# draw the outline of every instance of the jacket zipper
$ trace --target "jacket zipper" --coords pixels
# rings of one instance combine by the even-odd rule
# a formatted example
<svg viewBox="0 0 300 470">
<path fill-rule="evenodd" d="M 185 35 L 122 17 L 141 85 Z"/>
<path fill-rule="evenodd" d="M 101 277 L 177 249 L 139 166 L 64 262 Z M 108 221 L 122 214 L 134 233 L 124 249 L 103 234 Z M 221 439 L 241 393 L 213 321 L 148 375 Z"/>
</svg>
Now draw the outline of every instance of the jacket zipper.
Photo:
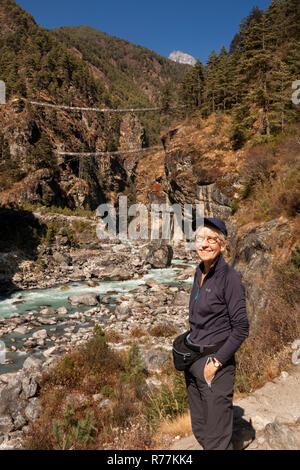
<svg viewBox="0 0 300 470">
<path fill-rule="evenodd" d="M 206 275 L 203 281 L 201 286 L 199 287 L 195 298 L 194 297 L 194 301 L 192 309 L 194 310 L 195 304 L 199 296 L 200 290 L 201 288 L 202 290 L 205 280 L 206 282 L 207 276 L 208 275 Z M 200 281 L 201 283 L 201 280 Z"/>
</svg>

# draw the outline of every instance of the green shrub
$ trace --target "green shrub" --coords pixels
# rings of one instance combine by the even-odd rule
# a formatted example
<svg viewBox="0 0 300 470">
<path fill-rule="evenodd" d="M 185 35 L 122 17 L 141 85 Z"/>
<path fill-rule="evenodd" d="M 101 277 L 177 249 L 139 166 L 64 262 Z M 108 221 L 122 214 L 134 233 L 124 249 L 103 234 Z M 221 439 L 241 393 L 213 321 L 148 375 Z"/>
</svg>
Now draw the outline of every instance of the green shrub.
<svg viewBox="0 0 300 470">
<path fill-rule="evenodd" d="M 47 229 L 46 234 L 44 238 L 44 243 L 47 245 L 51 245 L 54 241 L 56 235 L 58 231 L 58 228 L 56 223 L 54 222 L 49 222 L 48 226 L 47 224 Z"/>
<path fill-rule="evenodd" d="M 86 369 L 94 372 L 107 362 L 106 358 L 109 353 L 108 351 L 109 349 L 106 340 L 105 333 L 98 324 L 94 328 L 92 338 L 86 343 L 80 347 L 80 353 L 82 360 L 85 365 Z"/>
<path fill-rule="evenodd" d="M 74 412 L 70 404 L 68 404 L 65 412 L 63 421 L 54 420 L 53 425 L 53 436 L 55 443 L 54 450 L 77 450 L 84 449 L 94 441 L 93 436 L 96 430 L 96 422 L 94 418 L 93 412 L 88 412 L 85 417 L 77 420 L 74 416 Z"/>
<path fill-rule="evenodd" d="M 173 418 L 179 414 L 182 414 L 188 407 L 188 399 L 184 374 L 176 372 L 176 373 L 173 379 L 173 385 L 171 388 L 168 384 L 163 384 L 158 391 L 152 392 L 148 395 L 145 401 L 145 414 L 148 422 L 154 427 L 160 420 L 168 418 Z"/>
<path fill-rule="evenodd" d="M 126 383 L 131 384 L 135 386 L 138 386 L 144 383 L 147 375 L 147 370 L 144 362 L 140 354 L 140 351 L 138 347 L 136 342 L 134 342 L 130 349 L 123 359 L 123 364 L 124 370 L 120 372 L 119 376 L 120 380 Z"/>
<path fill-rule="evenodd" d="M 237 212 L 238 208 L 238 199 L 234 198 L 231 202 L 231 207 L 232 215 L 233 215 Z"/>
<path fill-rule="evenodd" d="M 295 250 L 292 252 L 291 261 L 294 267 L 295 266 L 299 271 L 300 269 L 300 245 L 296 245 Z"/>
<path fill-rule="evenodd" d="M 101 392 L 100 392 L 104 397 L 109 398 L 115 398 L 116 396 L 115 392 L 112 386 L 108 385 L 104 385 L 101 389 Z"/>
<path fill-rule="evenodd" d="M 56 385 L 63 386 L 67 388 L 71 388 L 75 386 L 81 379 L 83 371 L 82 369 L 74 357 L 70 355 L 65 355 L 61 362 L 50 371 L 47 381 L 50 386 Z"/>
<path fill-rule="evenodd" d="M 67 236 L 70 243 L 72 247 L 78 247 L 79 245 L 79 243 L 75 233 L 74 233 L 68 226 L 66 230 L 67 232 Z"/>
</svg>

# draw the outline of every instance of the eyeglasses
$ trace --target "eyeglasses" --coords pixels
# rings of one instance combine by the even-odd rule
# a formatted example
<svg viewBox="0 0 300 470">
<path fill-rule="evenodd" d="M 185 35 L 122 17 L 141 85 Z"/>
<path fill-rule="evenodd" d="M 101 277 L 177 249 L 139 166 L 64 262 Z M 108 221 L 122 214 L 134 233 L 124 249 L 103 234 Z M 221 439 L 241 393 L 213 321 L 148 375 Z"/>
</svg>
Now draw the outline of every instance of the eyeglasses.
<svg viewBox="0 0 300 470">
<path fill-rule="evenodd" d="M 199 236 L 195 239 L 198 244 L 203 244 L 206 239 L 207 241 L 207 243 L 211 245 L 213 245 L 217 243 L 219 241 L 221 241 L 221 239 L 217 237 L 217 238 L 210 237 L 210 236 L 205 237 L 201 236 Z"/>
</svg>

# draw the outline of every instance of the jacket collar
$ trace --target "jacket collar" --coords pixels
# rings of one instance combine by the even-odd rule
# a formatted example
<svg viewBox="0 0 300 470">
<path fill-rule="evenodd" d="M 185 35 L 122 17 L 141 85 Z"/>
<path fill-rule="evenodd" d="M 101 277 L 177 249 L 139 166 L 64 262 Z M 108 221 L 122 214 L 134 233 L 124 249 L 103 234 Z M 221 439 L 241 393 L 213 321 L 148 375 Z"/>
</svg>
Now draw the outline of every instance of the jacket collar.
<svg viewBox="0 0 300 470">
<path fill-rule="evenodd" d="M 220 253 L 215 260 L 206 276 L 210 275 L 209 276 L 213 274 L 215 272 L 220 271 L 224 269 L 227 263 L 226 262 L 224 259 L 223 255 Z M 201 274 L 203 273 L 204 269 L 204 263 L 205 262 L 201 261 L 197 268 L 198 273 Z"/>
</svg>

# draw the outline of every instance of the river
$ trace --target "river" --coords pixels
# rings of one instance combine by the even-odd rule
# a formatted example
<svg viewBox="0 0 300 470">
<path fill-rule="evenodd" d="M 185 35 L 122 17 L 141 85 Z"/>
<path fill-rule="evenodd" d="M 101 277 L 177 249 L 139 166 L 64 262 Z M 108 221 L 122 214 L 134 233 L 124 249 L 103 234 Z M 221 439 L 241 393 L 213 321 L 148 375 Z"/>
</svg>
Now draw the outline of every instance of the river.
<svg viewBox="0 0 300 470">
<path fill-rule="evenodd" d="M 151 278 L 163 284 L 167 284 L 176 286 L 192 284 L 193 276 L 179 283 L 176 279 L 179 271 L 184 267 L 192 266 L 196 268 L 196 264 L 187 262 L 179 259 L 173 259 L 170 267 L 162 269 L 150 269 L 147 274 L 137 279 L 118 281 L 103 281 L 94 287 L 89 286 L 86 282 L 74 282 L 53 288 L 43 289 L 33 289 L 17 291 L 6 297 L 0 297 L 0 317 L 8 318 L 14 315 L 21 315 L 31 312 L 37 315 L 42 308 L 48 307 L 52 307 L 56 309 L 60 307 L 65 307 L 69 310 L 67 314 L 61 315 L 66 320 L 55 324 L 55 335 L 60 336 L 64 334 L 63 331 L 69 324 L 66 318 L 75 312 L 83 312 L 92 308 L 89 306 L 72 306 L 68 300 L 68 296 L 90 292 L 97 293 L 100 298 L 109 292 L 112 301 L 108 307 L 113 311 L 115 307 L 114 299 L 121 295 L 132 290 L 145 283 L 146 280 Z M 24 361 L 29 355 L 22 347 L 24 339 L 30 337 L 32 332 L 25 334 L 18 334 L 13 332 L 0 337 L 2 349 L 0 360 L 0 374 L 16 371 L 22 367 Z M 40 357 L 42 354 L 38 347 L 31 354 Z M 79 322 L 75 331 L 79 328 L 83 328 L 91 324 L 83 324 Z M 51 329 L 51 325 L 42 325 L 37 329 Z M 3 361 L 3 350 L 5 346 L 5 358 Z M 60 314 L 55 317 L 59 318 Z M 52 343 L 50 342 L 48 348 Z"/>
</svg>

